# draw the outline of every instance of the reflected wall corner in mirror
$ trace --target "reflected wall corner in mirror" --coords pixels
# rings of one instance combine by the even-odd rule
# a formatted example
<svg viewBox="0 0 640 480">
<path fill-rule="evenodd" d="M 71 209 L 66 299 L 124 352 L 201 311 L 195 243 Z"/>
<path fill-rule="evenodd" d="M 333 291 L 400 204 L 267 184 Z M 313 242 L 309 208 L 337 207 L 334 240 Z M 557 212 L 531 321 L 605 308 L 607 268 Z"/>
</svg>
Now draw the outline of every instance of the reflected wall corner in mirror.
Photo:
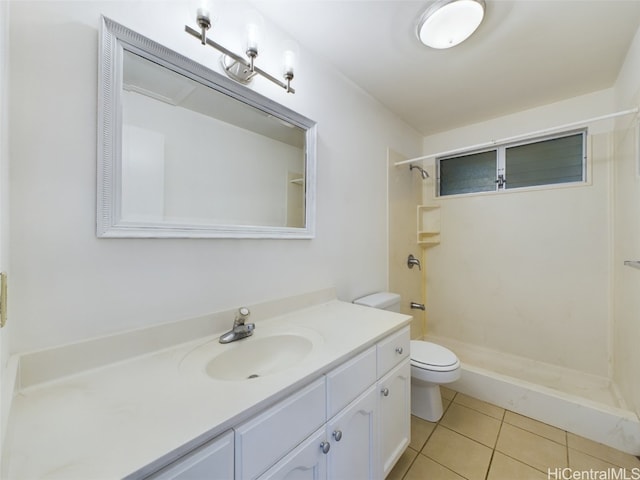
<svg viewBox="0 0 640 480">
<path fill-rule="evenodd" d="M 315 233 L 316 159 L 316 123 L 309 119 L 103 16 L 100 38 L 98 120 L 97 236 L 115 238 L 269 238 L 296 239 L 313 238 Z"/>
</svg>

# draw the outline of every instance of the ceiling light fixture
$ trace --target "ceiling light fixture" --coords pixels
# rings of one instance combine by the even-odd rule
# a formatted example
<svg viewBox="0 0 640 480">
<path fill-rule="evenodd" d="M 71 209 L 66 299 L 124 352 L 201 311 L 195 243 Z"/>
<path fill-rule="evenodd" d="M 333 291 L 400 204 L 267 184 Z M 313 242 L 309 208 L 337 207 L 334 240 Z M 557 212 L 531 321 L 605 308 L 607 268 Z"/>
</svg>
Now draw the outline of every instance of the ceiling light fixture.
<svg viewBox="0 0 640 480">
<path fill-rule="evenodd" d="M 437 0 L 425 11 L 418 22 L 417 35 L 420 41 L 427 46 L 438 49 L 444 49 L 452 47 L 461 43 L 474 33 L 482 21 L 485 10 L 485 0 Z"/>
</svg>

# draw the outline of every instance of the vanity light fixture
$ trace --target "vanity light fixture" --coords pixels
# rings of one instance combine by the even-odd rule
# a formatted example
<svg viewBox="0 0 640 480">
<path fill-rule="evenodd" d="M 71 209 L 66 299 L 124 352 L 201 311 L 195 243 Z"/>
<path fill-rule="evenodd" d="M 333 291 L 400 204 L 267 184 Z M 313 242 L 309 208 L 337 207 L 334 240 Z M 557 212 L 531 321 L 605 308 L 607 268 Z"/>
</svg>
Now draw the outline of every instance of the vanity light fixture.
<svg viewBox="0 0 640 480">
<path fill-rule="evenodd" d="M 485 13 L 485 0 L 436 0 L 420 17 L 417 28 L 417 36 L 423 44 L 436 49 L 445 49 L 458 45 L 474 33 L 482 21 Z"/>
<path fill-rule="evenodd" d="M 289 93 L 295 93 L 295 89 L 290 86 L 294 76 L 294 55 L 292 51 L 287 50 L 284 55 L 284 65 L 283 76 L 285 83 L 254 64 L 259 50 L 259 26 L 253 23 L 247 24 L 247 31 L 246 58 L 233 52 L 220 44 L 207 37 L 207 32 L 211 27 L 211 19 L 208 11 L 202 8 L 198 8 L 196 20 L 200 31 L 185 25 L 185 31 L 200 40 L 202 45 L 208 45 L 222 53 L 221 62 L 222 66 L 229 77 L 243 84 L 247 84 L 258 74 L 283 88 Z"/>
</svg>

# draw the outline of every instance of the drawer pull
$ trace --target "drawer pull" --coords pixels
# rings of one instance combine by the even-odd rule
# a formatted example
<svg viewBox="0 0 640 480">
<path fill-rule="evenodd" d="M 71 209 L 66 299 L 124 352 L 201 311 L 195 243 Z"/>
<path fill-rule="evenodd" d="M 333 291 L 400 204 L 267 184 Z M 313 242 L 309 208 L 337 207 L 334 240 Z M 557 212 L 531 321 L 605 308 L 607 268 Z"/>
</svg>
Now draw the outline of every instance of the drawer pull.
<svg viewBox="0 0 640 480">
<path fill-rule="evenodd" d="M 403 353 L 403 349 L 400 345 L 399 347 L 396 347 L 395 351 L 400 355 L 404 354 Z"/>
<path fill-rule="evenodd" d="M 389 396 L 389 389 L 385 387 L 386 388 L 382 388 L 381 392 L 385 397 Z"/>
<path fill-rule="evenodd" d="M 328 442 L 322 442 L 320 445 L 320 447 L 322 451 L 324 454 L 328 454 L 328 453 L 330 449 L 330 443 Z"/>
<path fill-rule="evenodd" d="M 333 432 L 333 436 L 336 441 L 339 442 L 342 438 L 342 431 L 338 430 L 337 430 Z"/>
</svg>

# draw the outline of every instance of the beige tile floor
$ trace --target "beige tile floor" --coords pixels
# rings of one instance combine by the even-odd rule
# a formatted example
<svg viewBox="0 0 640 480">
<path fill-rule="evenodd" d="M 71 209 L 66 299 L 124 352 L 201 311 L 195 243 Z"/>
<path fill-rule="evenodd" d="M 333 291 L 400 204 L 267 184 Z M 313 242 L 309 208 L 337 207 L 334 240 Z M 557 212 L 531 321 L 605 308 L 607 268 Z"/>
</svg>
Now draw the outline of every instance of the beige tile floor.
<svg viewBox="0 0 640 480">
<path fill-rule="evenodd" d="M 589 479 L 640 479 L 640 460 L 633 456 L 504 409 L 442 387 L 442 393 L 445 412 L 439 423 L 432 423 L 412 416 L 412 432 L 410 445 L 388 476 L 387 480 L 539 480 Z"/>
</svg>

